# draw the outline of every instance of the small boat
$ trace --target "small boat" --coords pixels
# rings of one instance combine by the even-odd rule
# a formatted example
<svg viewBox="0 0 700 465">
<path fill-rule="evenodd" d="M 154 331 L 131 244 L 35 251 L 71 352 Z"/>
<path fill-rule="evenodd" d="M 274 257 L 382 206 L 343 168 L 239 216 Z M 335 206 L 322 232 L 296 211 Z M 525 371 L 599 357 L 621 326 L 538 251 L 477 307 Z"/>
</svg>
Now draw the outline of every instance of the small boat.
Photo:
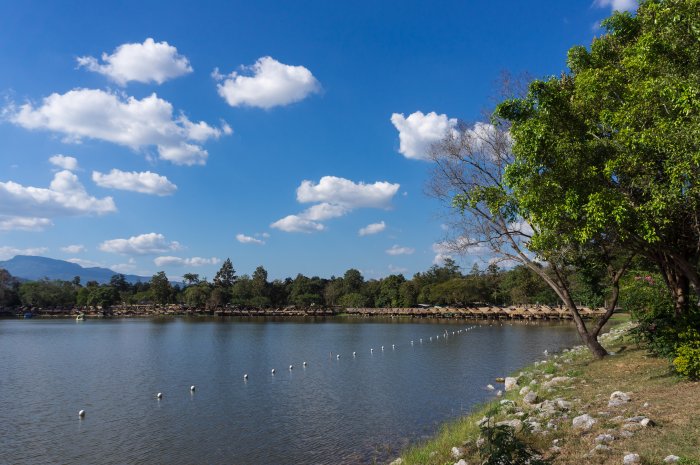
<svg viewBox="0 0 700 465">
<path fill-rule="evenodd" d="M 84 321 L 85 319 L 85 314 L 83 313 L 78 313 L 76 317 L 76 321 Z"/>
</svg>

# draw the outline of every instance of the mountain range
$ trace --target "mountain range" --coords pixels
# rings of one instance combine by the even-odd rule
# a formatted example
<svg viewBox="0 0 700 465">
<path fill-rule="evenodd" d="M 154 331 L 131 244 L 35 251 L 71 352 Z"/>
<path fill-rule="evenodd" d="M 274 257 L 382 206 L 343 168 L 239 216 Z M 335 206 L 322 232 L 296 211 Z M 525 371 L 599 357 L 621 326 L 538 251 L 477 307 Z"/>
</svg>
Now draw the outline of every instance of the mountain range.
<svg viewBox="0 0 700 465">
<path fill-rule="evenodd" d="M 38 256 L 18 255 L 11 259 L 6 261 L 0 261 L 0 268 L 5 269 L 14 277 L 24 280 L 39 280 L 45 278 L 52 280 L 62 280 L 69 281 L 73 280 L 76 275 L 80 277 L 81 283 L 85 284 L 89 281 L 96 281 L 101 284 L 109 283 L 112 276 L 119 273 L 107 268 L 97 267 L 92 267 L 86 268 L 74 263 L 62 260 Z M 130 283 L 143 282 L 147 282 L 151 278 L 134 275 L 125 275 L 125 279 Z"/>
</svg>

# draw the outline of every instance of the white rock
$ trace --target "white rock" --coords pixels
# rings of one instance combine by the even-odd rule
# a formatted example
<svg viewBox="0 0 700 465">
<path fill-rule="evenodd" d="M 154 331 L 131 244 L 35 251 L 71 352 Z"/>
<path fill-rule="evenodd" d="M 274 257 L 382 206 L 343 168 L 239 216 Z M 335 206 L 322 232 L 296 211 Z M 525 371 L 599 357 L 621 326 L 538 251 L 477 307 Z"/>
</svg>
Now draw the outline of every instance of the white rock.
<svg viewBox="0 0 700 465">
<path fill-rule="evenodd" d="M 608 404 L 609 407 L 615 407 L 623 405 L 628 402 L 630 402 L 631 398 L 628 394 L 620 391 L 616 391 L 611 394 Z"/>
<path fill-rule="evenodd" d="M 614 436 L 610 434 L 601 434 L 595 438 L 595 442 L 601 444 L 608 444 L 614 440 Z"/>
<path fill-rule="evenodd" d="M 653 422 L 648 418 L 645 418 L 640 421 L 640 425 L 644 426 L 642 427 L 653 426 Z"/>
<path fill-rule="evenodd" d="M 389 464 L 391 465 L 399 465 L 403 464 L 403 460 L 402 458 L 398 458 L 396 459 Z"/>
<path fill-rule="evenodd" d="M 635 465 L 641 463 L 641 460 L 639 455 L 635 453 L 632 453 L 625 455 L 623 459 L 623 464 L 626 465 Z"/>
<path fill-rule="evenodd" d="M 485 416 L 475 424 L 480 427 L 487 424 L 489 422 L 489 418 Z"/>
<path fill-rule="evenodd" d="M 595 448 L 590 452 L 594 453 L 599 452 L 597 453 L 604 452 L 608 452 L 610 451 L 610 447 L 606 445 L 602 444 L 599 444 L 595 446 Z"/>
<path fill-rule="evenodd" d="M 499 390 L 494 394 L 498 397 L 501 397 L 503 394 L 501 390 Z"/>
<path fill-rule="evenodd" d="M 505 380 L 505 392 L 515 389 L 518 385 L 518 379 L 514 377 L 506 377 Z"/>
<path fill-rule="evenodd" d="M 537 400 L 537 392 L 531 391 L 524 396 L 523 401 L 525 403 L 530 405 L 535 403 Z"/>
<path fill-rule="evenodd" d="M 455 459 L 460 459 L 464 454 L 462 449 L 457 447 L 452 447 L 451 452 L 452 457 Z"/>
<path fill-rule="evenodd" d="M 507 420 L 496 423 L 496 426 L 508 426 L 512 428 L 517 432 L 519 432 L 522 428 L 522 421 L 518 419 L 514 419 L 512 420 Z"/>
<path fill-rule="evenodd" d="M 623 430 L 628 431 L 638 431 L 644 428 L 643 427 L 642 425 L 638 423 L 627 423 L 622 426 Z"/>
<path fill-rule="evenodd" d="M 680 459 L 680 457 L 675 455 L 668 455 L 668 456 L 664 458 L 664 462 L 667 463 L 677 463 Z"/>
<path fill-rule="evenodd" d="M 561 409 L 564 410 L 570 410 L 572 406 L 572 404 L 571 402 L 560 399 L 559 398 L 556 402 L 557 406 Z"/>
<path fill-rule="evenodd" d="M 586 414 L 573 418 L 572 424 L 574 428 L 579 429 L 586 431 L 590 430 L 596 422 L 594 418 L 587 414 Z"/>
<path fill-rule="evenodd" d="M 548 388 L 554 387 L 571 381 L 573 379 L 571 378 L 566 376 L 563 376 L 559 377 L 555 377 L 543 383 L 543 387 Z"/>
<path fill-rule="evenodd" d="M 486 387 L 487 390 L 491 390 L 491 391 L 495 389 L 493 385 L 489 384 Z"/>
<path fill-rule="evenodd" d="M 519 394 L 522 396 L 524 396 L 529 393 L 531 389 L 530 388 L 529 386 L 524 386 L 524 387 L 520 389 Z"/>
<path fill-rule="evenodd" d="M 455 465 L 468 465 L 466 461 L 464 459 L 460 459 L 459 461 L 454 464 Z"/>
</svg>

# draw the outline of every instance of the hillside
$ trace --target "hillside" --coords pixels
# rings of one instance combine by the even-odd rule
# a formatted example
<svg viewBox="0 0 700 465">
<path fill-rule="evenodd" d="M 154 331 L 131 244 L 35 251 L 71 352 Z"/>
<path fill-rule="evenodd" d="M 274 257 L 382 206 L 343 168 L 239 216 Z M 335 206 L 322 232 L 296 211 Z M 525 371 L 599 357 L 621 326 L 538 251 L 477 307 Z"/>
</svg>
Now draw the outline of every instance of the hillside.
<svg viewBox="0 0 700 465">
<path fill-rule="evenodd" d="M 80 277 L 82 284 L 91 281 L 96 281 L 99 283 L 109 283 L 112 276 L 119 273 L 106 268 L 97 267 L 85 268 L 77 264 L 62 260 L 55 259 L 44 257 L 18 255 L 11 259 L 6 261 L 0 261 L 0 268 L 6 269 L 11 274 L 19 279 L 32 280 L 37 280 L 45 278 L 70 281 L 76 276 Z M 125 275 L 127 281 L 131 283 L 149 281 L 149 278 L 132 275 Z"/>
</svg>

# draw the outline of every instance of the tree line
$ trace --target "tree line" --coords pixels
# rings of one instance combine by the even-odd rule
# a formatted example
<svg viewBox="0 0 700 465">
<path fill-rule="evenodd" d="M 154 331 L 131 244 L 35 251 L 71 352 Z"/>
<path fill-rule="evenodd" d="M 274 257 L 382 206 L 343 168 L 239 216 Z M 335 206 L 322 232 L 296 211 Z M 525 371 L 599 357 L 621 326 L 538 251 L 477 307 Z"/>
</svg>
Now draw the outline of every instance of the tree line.
<svg viewBox="0 0 700 465">
<path fill-rule="evenodd" d="M 317 276 L 308 277 L 300 273 L 293 278 L 270 280 L 264 266 L 257 267 L 252 274 L 238 276 L 230 259 L 226 260 L 211 281 L 192 273 L 184 274 L 182 283 L 171 283 L 163 271 L 154 274 L 148 282 L 129 283 L 122 274 L 114 274 L 109 283 L 99 284 L 94 281 L 81 283 L 79 276 L 70 281 L 53 280 L 21 281 L 13 277 L 5 270 L 0 270 L 0 306 L 64 307 L 77 306 L 108 307 L 121 304 L 181 304 L 198 308 L 214 308 L 227 305 L 258 307 L 283 306 L 398 307 L 412 307 L 419 304 L 442 305 L 469 305 L 558 304 L 556 294 L 530 270 L 524 266 L 504 269 L 495 264 L 480 267 L 476 262 L 468 272 L 463 273 L 454 260 L 447 258 L 441 265 L 434 265 L 408 279 L 402 274 L 393 274 L 380 279 L 366 279 L 358 269 L 348 269 L 342 277 L 321 278 Z M 575 296 L 584 305 L 601 306 L 606 292 L 595 281 L 581 274 L 575 286 Z"/>
</svg>

